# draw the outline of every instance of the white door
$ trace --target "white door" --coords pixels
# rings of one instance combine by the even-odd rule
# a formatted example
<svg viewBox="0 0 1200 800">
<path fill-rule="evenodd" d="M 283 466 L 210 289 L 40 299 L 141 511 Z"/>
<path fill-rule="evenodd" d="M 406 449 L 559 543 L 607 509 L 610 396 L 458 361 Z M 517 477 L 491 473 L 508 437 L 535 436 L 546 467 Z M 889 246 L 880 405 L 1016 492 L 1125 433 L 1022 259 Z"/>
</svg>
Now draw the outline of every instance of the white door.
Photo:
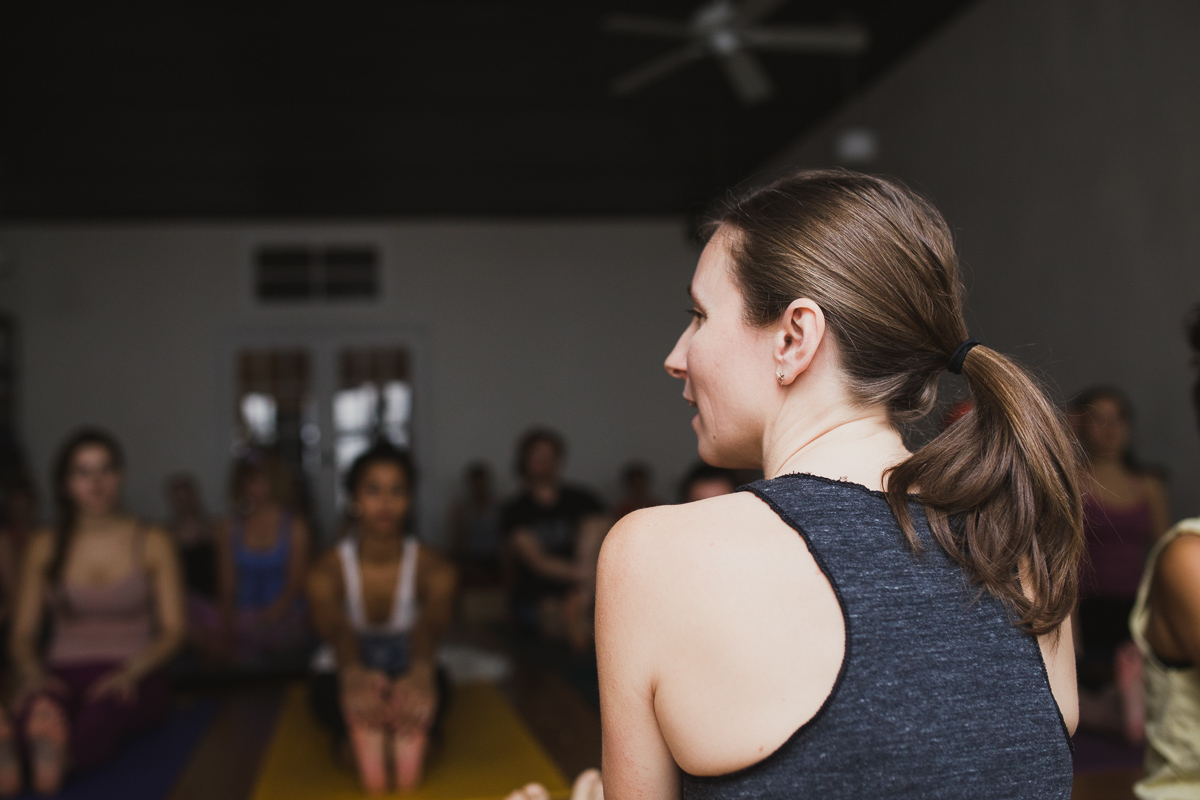
<svg viewBox="0 0 1200 800">
<path fill-rule="evenodd" d="M 379 438 L 411 450 L 420 472 L 427 474 L 429 444 L 423 415 L 423 389 L 427 384 L 419 336 L 412 330 L 388 328 L 340 329 L 294 329 L 272 328 L 232 330 L 225 338 L 217 364 L 224 377 L 217 384 L 224 386 L 219 438 L 226 464 L 252 446 L 272 449 L 291 468 L 297 479 L 299 504 L 327 543 L 338 532 L 343 513 L 342 476 L 354 458 Z M 427 507 L 419 485 L 417 508 Z"/>
</svg>

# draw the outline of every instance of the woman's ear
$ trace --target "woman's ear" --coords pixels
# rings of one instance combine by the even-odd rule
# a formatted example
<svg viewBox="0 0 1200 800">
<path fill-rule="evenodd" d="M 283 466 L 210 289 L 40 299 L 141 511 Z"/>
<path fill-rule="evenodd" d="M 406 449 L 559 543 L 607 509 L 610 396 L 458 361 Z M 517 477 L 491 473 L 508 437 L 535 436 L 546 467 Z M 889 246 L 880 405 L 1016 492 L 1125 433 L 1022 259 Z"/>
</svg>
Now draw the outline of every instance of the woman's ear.
<svg viewBox="0 0 1200 800">
<path fill-rule="evenodd" d="M 776 377 L 781 386 L 789 385 L 809 367 L 824 337 L 825 331 L 825 317 L 819 306 L 810 299 L 800 298 L 792 302 L 784 312 L 773 336 L 774 352 L 777 371 Z"/>
</svg>

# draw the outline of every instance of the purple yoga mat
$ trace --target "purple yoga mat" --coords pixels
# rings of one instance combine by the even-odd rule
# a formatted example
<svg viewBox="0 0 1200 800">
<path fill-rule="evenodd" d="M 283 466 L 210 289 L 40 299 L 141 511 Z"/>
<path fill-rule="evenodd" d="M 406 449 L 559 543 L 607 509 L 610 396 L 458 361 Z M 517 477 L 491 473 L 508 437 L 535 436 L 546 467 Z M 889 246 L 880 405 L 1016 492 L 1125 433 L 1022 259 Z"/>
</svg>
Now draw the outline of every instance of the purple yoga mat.
<svg viewBox="0 0 1200 800">
<path fill-rule="evenodd" d="M 55 796 L 58 800 L 99 800 L 110 798 L 125 800 L 163 800 L 171 790 L 218 710 L 220 702 L 209 699 L 173 711 L 163 723 L 134 737 L 121 750 L 113 761 L 89 771 L 69 778 L 60 793 Z M 21 800 L 43 800 L 40 796 L 28 792 L 19 796 Z"/>
</svg>

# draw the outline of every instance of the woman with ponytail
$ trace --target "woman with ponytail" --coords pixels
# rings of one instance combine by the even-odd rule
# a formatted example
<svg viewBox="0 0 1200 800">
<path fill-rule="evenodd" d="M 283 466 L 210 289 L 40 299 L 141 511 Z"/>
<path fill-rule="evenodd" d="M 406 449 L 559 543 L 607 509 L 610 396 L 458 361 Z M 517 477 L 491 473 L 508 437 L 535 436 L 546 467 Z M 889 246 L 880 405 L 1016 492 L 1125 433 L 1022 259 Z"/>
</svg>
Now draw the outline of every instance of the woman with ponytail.
<svg viewBox="0 0 1200 800">
<path fill-rule="evenodd" d="M 668 373 L 682 381 L 702 459 L 720 467 L 762 469 L 767 478 L 732 495 L 634 512 L 609 533 L 601 556 L 597 603 L 597 638 L 604 731 L 604 794 L 608 797 L 1016 798 L 1068 798 L 1073 784 L 1069 738 L 1077 713 L 1070 622 L 1082 545 L 1080 459 L 1059 411 L 1021 367 L 970 336 L 964 321 L 956 254 L 946 222 L 928 202 L 892 181 L 841 171 L 799 173 L 744 196 L 715 221 L 690 286 L 692 320 L 665 362 Z M 906 450 L 900 427 L 931 412 L 943 372 L 962 374 L 973 409 L 917 452 Z"/>
</svg>

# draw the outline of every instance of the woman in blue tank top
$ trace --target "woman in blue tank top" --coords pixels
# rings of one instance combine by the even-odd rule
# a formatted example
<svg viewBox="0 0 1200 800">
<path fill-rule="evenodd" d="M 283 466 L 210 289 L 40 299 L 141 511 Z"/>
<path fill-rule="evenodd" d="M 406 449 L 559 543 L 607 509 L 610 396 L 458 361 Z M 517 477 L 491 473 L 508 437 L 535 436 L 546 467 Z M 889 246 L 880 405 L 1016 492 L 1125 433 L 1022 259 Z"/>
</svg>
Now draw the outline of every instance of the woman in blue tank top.
<svg viewBox="0 0 1200 800">
<path fill-rule="evenodd" d="M 303 599 L 303 587 L 309 559 L 309 531 L 305 520 L 290 511 L 290 482 L 284 466 L 267 454 L 254 452 L 235 461 L 230 483 L 233 512 L 217 528 L 219 620 L 192 619 L 202 642 L 208 642 L 209 654 L 255 665 L 302 651 L 311 641 Z"/>
<path fill-rule="evenodd" d="M 692 320 L 665 363 L 692 407 L 700 457 L 717 467 L 762 469 L 767 478 L 732 495 L 636 512 L 620 521 L 603 544 L 597 593 L 597 636 L 603 729 L 604 797 L 767 798 L 1069 798 L 1073 782 L 1069 735 L 1078 714 L 1069 620 L 1082 541 L 1078 458 L 1060 413 L 1019 366 L 967 336 L 952 234 L 933 206 L 895 182 L 842 171 L 795 174 L 741 198 L 716 220 L 690 286 Z M 941 374 L 948 370 L 962 375 L 974 409 L 916 452 L 906 449 L 899 427 L 932 411 Z"/>
</svg>

